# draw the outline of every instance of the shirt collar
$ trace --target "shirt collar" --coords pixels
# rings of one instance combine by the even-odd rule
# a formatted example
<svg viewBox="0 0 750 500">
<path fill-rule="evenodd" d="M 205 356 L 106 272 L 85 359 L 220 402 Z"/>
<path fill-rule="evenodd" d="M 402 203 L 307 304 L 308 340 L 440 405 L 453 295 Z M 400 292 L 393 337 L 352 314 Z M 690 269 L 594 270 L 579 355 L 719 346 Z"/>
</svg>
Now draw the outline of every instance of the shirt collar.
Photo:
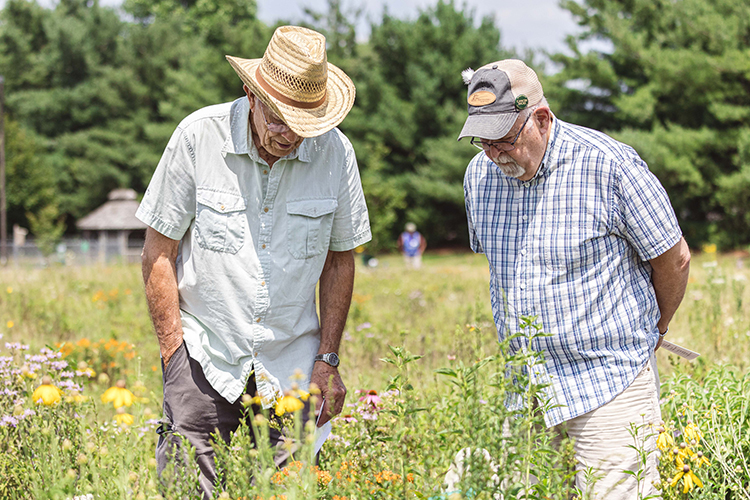
<svg viewBox="0 0 750 500">
<path fill-rule="evenodd" d="M 534 176 L 531 180 L 544 176 L 555 169 L 557 164 L 554 160 L 555 160 L 557 153 L 556 148 L 560 127 L 560 120 L 552 114 L 552 124 L 546 150 L 539 168 Z"/>
<path fill-rule="evenodd" d="M 222 148 L 222 155 L 226 156 L 227 153 L 240 155 L 247 154 L 254 162 L 262 162 L 256 146 L 250 138 L 249 118 L 250 112 L 249 102 L 247 97 L 241 97 L 233 102 L 230 109 L 230 132 Z M 308 139 L 303 139 L 302 143 L 294 150 L 289 154 L 282 158 L 287 159 L 298 159 L 304 162 L 310 162 L 310 158 L 309 143 Z"/>
</svg>

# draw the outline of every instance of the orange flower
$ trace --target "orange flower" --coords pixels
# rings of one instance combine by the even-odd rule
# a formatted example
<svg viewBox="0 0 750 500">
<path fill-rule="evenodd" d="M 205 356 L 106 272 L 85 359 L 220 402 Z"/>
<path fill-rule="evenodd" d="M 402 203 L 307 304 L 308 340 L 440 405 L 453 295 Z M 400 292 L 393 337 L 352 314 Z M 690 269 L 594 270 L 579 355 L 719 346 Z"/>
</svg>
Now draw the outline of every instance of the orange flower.
<svg viewBox="0 0 750 500">
<path fill-rule="evenodd" d="M 74 345 L 68 342 L 64 342 L 63 344 L 59 346 L 59 350 L 61 353 L 63 358 L 67 357 L 68 356 L 74 351 Z"/>
<path fill-rule="evenodd" d="M 333 478 L 329 471 L 321 470 L 316 467 L 316 473 L 318 484 L 322 487 L 328 485 L 333 479 Z"/>
<path fill-rule="evenodd" d="M 76 342 L 76 344 L 77 346 L 85 349 L 90 347 L 91 343 L 89 339 L 85 338 L 83 338 Z"/>
</svg>

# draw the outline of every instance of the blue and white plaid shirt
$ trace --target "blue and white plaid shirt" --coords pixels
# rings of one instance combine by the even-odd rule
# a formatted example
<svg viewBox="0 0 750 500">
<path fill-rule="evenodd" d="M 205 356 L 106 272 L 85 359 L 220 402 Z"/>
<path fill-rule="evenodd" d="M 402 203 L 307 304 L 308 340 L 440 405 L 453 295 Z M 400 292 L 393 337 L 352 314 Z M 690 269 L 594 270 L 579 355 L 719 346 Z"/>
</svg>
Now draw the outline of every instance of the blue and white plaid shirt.
<svg viewBox="0 0 750 500">
<path fill-rule="evenodd" d="M 535 339 L 533 349 L 544 354 L 545 364 L 537 366 L 531 375 L 534 382 L 551 384 L 546 390 L 553 407 L 544 413 L 547 426 L 552 426 L 603 406 L 628 387 L 648 361 L 658 340 L 657 322 L 660 314 L 651 280 L 651 268 L 649 261 L 677 244 L 682 234 L 665 190 L 634 149 L 599 132 L 555 119 L 543 162 L 534 178 L 525 182 L 507 176 L 481 151 L 468 165 L 464 183 L 471 248 L 486 255 L 489 263 L 491 303 L 500 338 L 518 331 L 520 316 L 538 316 L 543 331 L 553 336 Z M 515 339 L 510 343 L 512 352 L 525 349 L 526 339 Z"/>
</svg>

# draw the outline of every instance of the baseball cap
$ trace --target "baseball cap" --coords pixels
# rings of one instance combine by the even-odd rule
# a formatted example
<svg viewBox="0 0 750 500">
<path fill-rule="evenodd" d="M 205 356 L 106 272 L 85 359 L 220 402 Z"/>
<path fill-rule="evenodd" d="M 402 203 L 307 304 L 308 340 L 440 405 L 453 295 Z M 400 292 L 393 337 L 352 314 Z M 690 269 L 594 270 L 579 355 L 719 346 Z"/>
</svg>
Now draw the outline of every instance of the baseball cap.
<svg viewBox="0 0 750 500">
<path fill-rule="evenodd" d="M 543 97 L 543 89 L 535 72 L 519 59 L 508 59 L 488 64 L 473 73 L 468 84 L 468 117 L 458 138 L 471 137 L 494 140 L 504 137 L 510 130 L 522 110 L 539 102 Z"/>
</svg>

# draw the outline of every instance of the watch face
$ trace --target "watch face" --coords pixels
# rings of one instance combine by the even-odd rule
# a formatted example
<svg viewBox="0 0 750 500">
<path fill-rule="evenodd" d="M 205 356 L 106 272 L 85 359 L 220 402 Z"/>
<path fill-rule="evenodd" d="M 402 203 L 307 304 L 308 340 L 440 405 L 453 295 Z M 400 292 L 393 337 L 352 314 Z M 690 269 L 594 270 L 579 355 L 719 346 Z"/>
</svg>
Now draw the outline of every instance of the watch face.
<svg viewBox="0 0 750 500">
<path fill-rule="evenodd" d="M 325 356 L 327 357 L 326 362 L 332 366 L 336 368 L 339 364 L 339 358 L 337 354 L 335 353 L 329 353 Z"/>
</svg>

